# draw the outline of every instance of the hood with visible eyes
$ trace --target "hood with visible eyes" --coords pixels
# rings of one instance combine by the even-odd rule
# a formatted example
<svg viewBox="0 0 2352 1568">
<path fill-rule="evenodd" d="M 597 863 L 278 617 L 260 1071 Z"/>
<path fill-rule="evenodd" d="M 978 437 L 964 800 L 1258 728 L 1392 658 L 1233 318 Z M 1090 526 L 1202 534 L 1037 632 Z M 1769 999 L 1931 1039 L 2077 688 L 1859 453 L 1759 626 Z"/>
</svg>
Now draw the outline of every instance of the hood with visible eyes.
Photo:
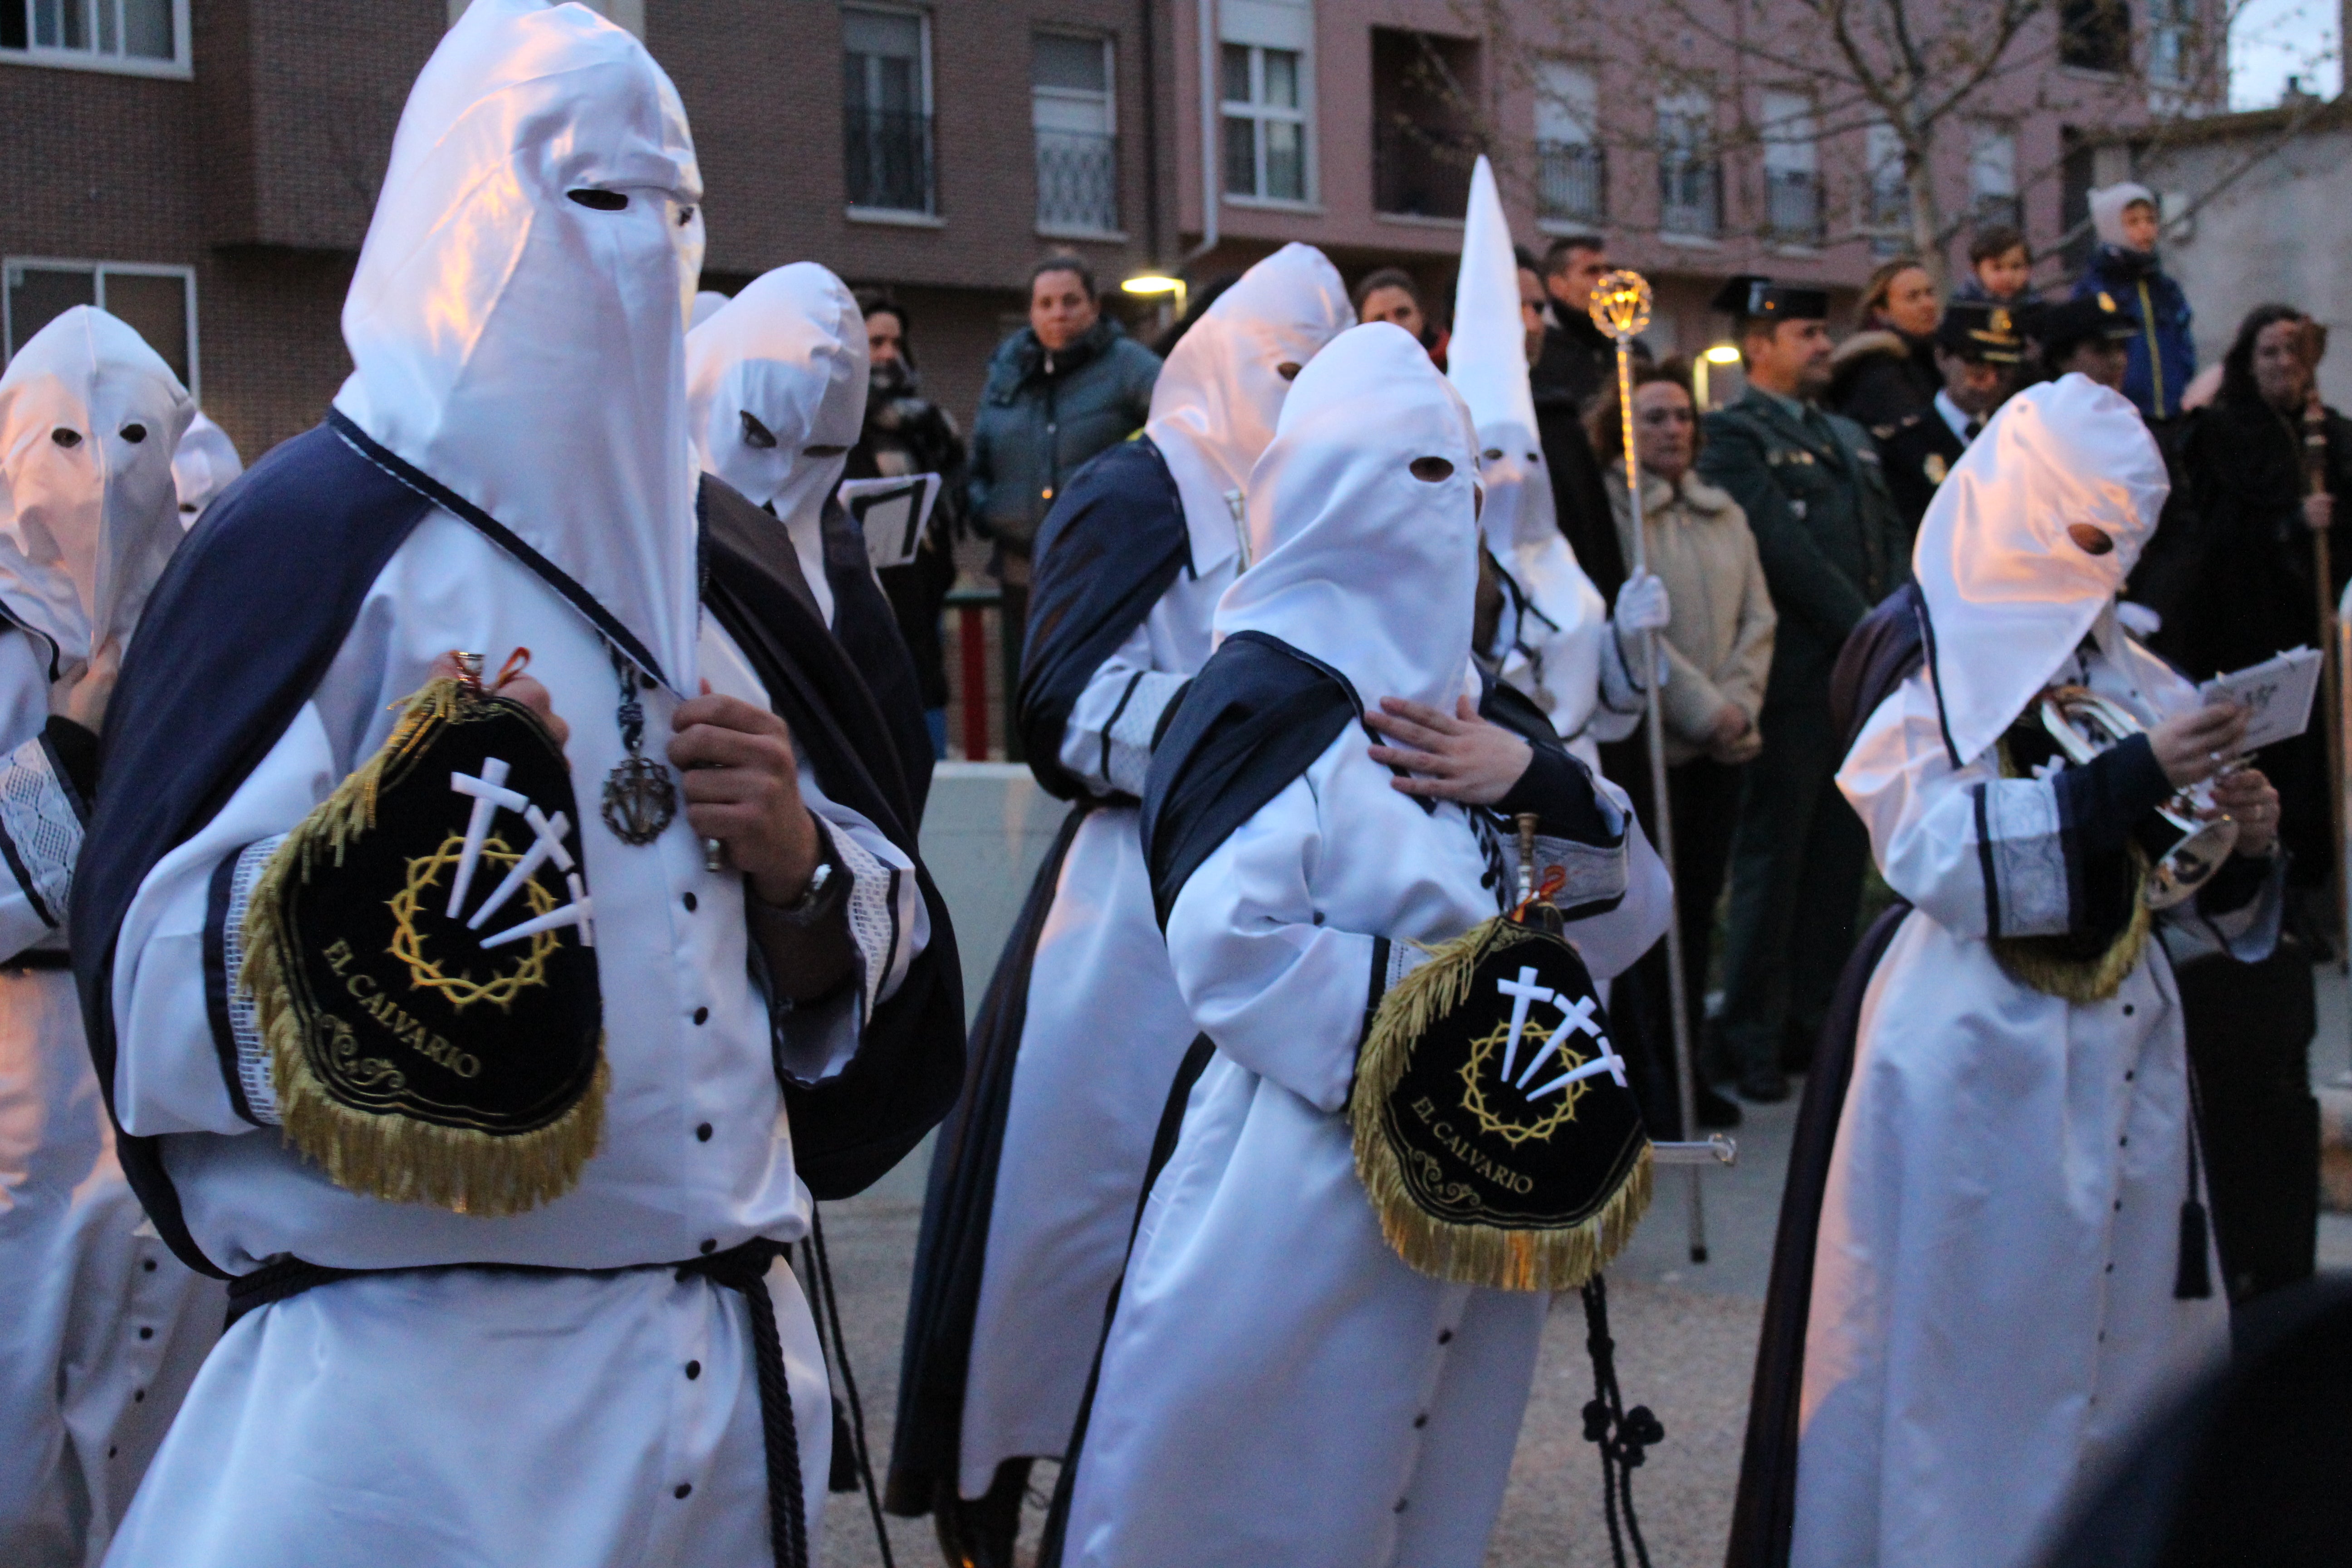
<svg viewBox="0 0 2352 1568">
<path fill-rule="evenodd" d="M 205 509 L 243 470 L 244 465 L 231 439 L 218 425 L 198 410 L 183 437 L 173 458 L 173 471 L 183 528 L 192 527 Z"/>
<path fill-rule="evenodd" d="M 687 339 L 689 426 L 700 465 L 759 504 L 772 506 L 780 518 L 814 521 L 862 431 L 869 380 L 865 327 L 854 297 L 838 277 L 817 263 L 800 262 L 772 270 L 753 281 L 692 331 Z"/>
<path fill-rule="evenodd" d="M 636 38 L 583 6 L 532 0 L 475 0 L 434 53 L 411 90 L 341 321 L 355 368 L 335 404 L 373 438 L 488 513 L 583 586 L 644 644 L 674 689 L 692 690 L 698 623 L 694 466 L 686 424 L 684 328 L 701 261 L 700 178 L 680 99 Z"/>
<path fill-rule="evenodd" d="M 1919 531 L 1912 564 L 1935 633 L 1936 675 L 1948 732 L 1961 761 L 1971 761 L 1991 745 L 2074 652 L 2119 592 L 2154 528 L 2170 488 L 2162 456 L 2132 403 L 2076 372 L 2020 393 L 2002 406 L 1938 488 Z"/>
<path fill-rule="evenodd" d="M 172 459 L 195 411 L 170 367 L 127 324 L 95 308 L 75 306 L 26 341 L 0 378 L 0 597 L 11 616 L 55 644 L 59 674 L 73 673 L 110 637 L 127 644 L 150 592 L 181 536 Z"/>
<path fill-rule="evenodd" d="M 1342 279 L 1328 259 L 1312 247 L 1292 242 L 1254 266 L 1204 312 L 1173 349 L 1156 383 L 1146 430 L 1167 461 L 1185 510 L 1193 573 L 1202 574 L 1237 552 L 1240 528 L 1225 498 L 1247 488 L 1251 469 L 1270 441 L 1292 383 L 1281 374 L 1285 366 L 1302 367 L 1354 321 Z"/>
<path fill-rule="evenodd" d="M 1253 562 L 1221 598 L 1213 623 L 1219 640 L 1244 628 L 1264 631 L 1342 670 L 1368 706 L 1390 695 L 1451 709 L 1470 660 L 1477 569 L 1474 432 L 1461 400 L 1411 335 L 1391 323 L 1370 323 L 1342 332 L 1308 363 L 1290 389 L 1273 440 L 1251 473 L 1246 503 Z"/>
</svg>

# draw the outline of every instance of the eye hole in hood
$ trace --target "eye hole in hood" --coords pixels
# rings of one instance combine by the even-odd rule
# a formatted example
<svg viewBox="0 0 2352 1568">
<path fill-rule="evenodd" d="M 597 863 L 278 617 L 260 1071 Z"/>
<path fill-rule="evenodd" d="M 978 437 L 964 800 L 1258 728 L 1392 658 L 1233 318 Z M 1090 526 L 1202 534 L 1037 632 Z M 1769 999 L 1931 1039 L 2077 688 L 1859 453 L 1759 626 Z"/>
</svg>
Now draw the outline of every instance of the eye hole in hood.
<svg viewBox="0 0 2352 1568">
<path fill-rule="evenodd" d="M 69 449 L 79 445 L 83 438 L 80 433 L 68 427 L 60 426 L 53 429 L 51 439 L 58 447 Z"/>
<path fill-rule="evenodd" d="M 119 433 L 125 441 L 134 445 L 143 443 L 148 432 L 144 425 L 132 421 L 121 426 Z"/>
<path fill-rule="evenodd" d="M 1443 458 L 1429 456 L 1414 459 L 1410 466 L 1410 470 L 1416 479 L 1432 483 L 1442 482 L 1451 477 L 1454 470 L 1454 464 Z"/>
<path fill-rule="evenodd" d="M 740 414 L 742 436 L 745 444 L 758 449 L 772 449 L 779 444 L 773 433 L 748 410 L 740 410 Z"/>
<path fill-rule="evenodd" d="M 592 188 L 577 188 L 565 193 L 569 199 L 578 205 L 598 211 L 623 211 L 629 205 L 629 199 L 625 193 Z"/>
</svg>

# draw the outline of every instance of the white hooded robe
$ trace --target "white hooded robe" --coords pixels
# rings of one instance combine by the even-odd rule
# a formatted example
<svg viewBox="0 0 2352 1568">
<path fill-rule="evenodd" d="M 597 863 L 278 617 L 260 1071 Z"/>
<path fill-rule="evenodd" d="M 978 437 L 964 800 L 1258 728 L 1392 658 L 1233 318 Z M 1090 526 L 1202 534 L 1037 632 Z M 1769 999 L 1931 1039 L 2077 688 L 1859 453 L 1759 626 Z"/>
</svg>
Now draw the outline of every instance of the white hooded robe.
<svg viewBox="0 0 2352 1568">
<path fill-rule="evenodd" d="M 2132 405 L 2076 374 L 2014 397 L 1953 468 L 1922 524 L 1914 563 L 1934 633 L 1933 658 L 1871 715 L 1839 774 L 1889 885 L 1914 904 L 1869 981 L 1822 1206 L 1805 1348 L 1792 1568 L 2007 1568 L 2031 1561 L 2075 1485 L 2096 1470 L 2166 1391 L 2227 1349 L 2227 1301 L 2173 1296 L 2192 1124 L 2179 1003 L 2162 944 L 2152 938 L 2112 999 L 2077 1005 L 2012 980 L 1997 962 L 1987 934 L 2056 934 L 2070 928 L 2069 858 L 2052 781 L 2003 777 L 1994 742 L 2050 681 L 2081 681 L 2151 723 L 2197 703 L 2192 686 L 2129 639 L 2112 616 L 2113 597 L 2153 526 L 2167 489 L 2163 461 Z M 2197 922 L 2242 959 L 2261 957 L 2276 936 L 2279 879 L 2248 906 L 2209 921 L 2191 901 L 2157 918 Z M 2068 537 L 2068 524 L 2096 528 L 2114 547 L 2095 556 Z"/>
<path fill-rule="evenodd" d="M 1205 1568 L 1469 1568 L 1481 1562 L 1503 1492 L 1550 1298 L 1444 1283 L 1411 1269 L 1387 1246 L 1355 1170 L 1346 1104 L 1370 997 L 1402 973 L 1412 943 L 1446 941 L 1498 912 L 1502 892 L 1477 816 L 1451 802 L 1425 809 L 1369 758 L 1366 730 L 1355 723 L 1200 866 L 1176 900 L 1165 932 L 1178 991 L 1217 1052 L 1191 1094 L 1177 1148 L 1150 1191 L 1121 1288 L 1073 1487 L 1063 1562 L 1095 1568 L 1183 1561 Z M 1216 634 L 1256 628 L 1339 668 L 1368 705 L 1391 695 L 1444 706 L 1478 689 L 1469 659 L 1476 568 L 1475 449 L 1466 410 L 1408 333 L 1381 322 L 1347 331 L 1303 372 L 1248 488 L 1255 562 L 1218 605 Z M 1615 910 L 1570 928 L 1596 976 L 1622 973 L 1664 930 L 1664 886 L 1632 868 L 1643 849 L 1623 797 L 1594 780 L 1603 816 L 1623 834 L 1622 850 L 1546 843 L 1542 858 L 1572 867 L 1563 905 L 1624 896 Z M 1449 465 L 1433 481 L 1410 470 L 1423 457 Z"/>
<path fill-rule="evenodd" d="M 0 809 L 8 872 L 0 880 L 0 1560 L 16 1568 L 58 1568 L 99 1560 L 219 1328 L 226 1292 L 177 1260 L 153 1230 L 117 1164 L 113 1134 L 91 1066 L 72 973 L 63 966 L 68 900 L 88 809 L 43 738 L 53 672 L 66 679 L 118 658 L 180 532 L 173 484 L 173 450 L 194 410 L 167 364 L 122 321 L 89 307 L 73 308 L 29 339 L 0 378 L 0 602 L 14 626 L 0 641 Z"/>
<path fill-rule="evenodd" d="M 1070 845 L 1034 961 L 993 1201 L 966 1387 L 958 1487 L 964 1497 L 981 1496 L 1005 1458 L 1063 1454 L 1079 1408 L 1106 1306 L 1124 1258 L 1154 1133 L 1181 1058 L 1198 1032 L 1170 973 L 1140 848 L 1135 806 L 1117 804 L 1094 809 Z M 1081 693 L 1059 749 L 1062 765 L 1104 795 L 1139 798 L 1159 719 L 1211 652 L 1210 615 L 1243 565 L 1235 505 L 1290 389 L 1280 367 L 1305 364 L 1351 320 L 1343 281 L 1321 252 L 1294 243 L 1255 265 L 1204 313 L 1172 353 L 1156 384 L 1147 434 L 1165 458 L 1183 505 L 1191 563 Z"/>
</svg>

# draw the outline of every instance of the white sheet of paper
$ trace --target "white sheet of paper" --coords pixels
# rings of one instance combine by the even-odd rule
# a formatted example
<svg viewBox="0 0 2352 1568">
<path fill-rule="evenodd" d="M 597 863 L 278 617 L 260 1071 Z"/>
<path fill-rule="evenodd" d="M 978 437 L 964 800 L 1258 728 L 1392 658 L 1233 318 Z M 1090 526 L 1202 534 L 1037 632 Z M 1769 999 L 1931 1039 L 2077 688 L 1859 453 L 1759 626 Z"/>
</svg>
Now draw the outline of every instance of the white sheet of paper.
<svg viewBox="0 0 2352 1568">
<path fill-rule="evenodd" d="M 2303 732 L 2307 726 L 2323 665 L 2322 654 L 2315 648 L 2304 647 L 2280 654 L 2259 664 L 2215 677 L 2200 687 L 2199 695 L 2205 702 L 2231 701 L 2249 709 L 2250 718 L 2241 750 L 2246 753 Z"/>
<path fill-rule="evenodd" d="M 940 476 L 933 472 L 886 478 L 844 480 L 837 491 L 838 500 L 860 528 L 866 542 L 870 564 L 877 569 L 904 565 L 913 561 L 941 485 Z"/>
</svg>

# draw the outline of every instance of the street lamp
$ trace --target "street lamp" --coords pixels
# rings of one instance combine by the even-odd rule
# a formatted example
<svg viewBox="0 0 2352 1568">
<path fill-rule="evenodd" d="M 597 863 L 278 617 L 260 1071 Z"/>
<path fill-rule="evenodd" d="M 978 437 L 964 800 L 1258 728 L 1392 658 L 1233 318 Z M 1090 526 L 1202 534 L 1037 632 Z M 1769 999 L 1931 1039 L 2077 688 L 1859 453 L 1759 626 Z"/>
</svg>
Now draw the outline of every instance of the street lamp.
<svg viewBox="0 0 2352 1568">
<path fill-rule="evenodd" d="M 1740 360 L 1740 350 L 1731 343 L 1719 343 L 1706 349 L 1694 366 L 1694 387 L 1695 402 L 1698 411 L 1705 412 L 1712 405 L 1711 392 L 1711 365 L 1736 365 Z"/>
<path fill-rule="evenodd" d="M 1181 279 L 1170 276 L 1147 273 L 1125 279 L 1120 286 L 1123 292 L 1140 297 L 1172 295 L 1175 318 L 1181 320 L 1185 310 L 1188 285 Z"/>
</svg>

